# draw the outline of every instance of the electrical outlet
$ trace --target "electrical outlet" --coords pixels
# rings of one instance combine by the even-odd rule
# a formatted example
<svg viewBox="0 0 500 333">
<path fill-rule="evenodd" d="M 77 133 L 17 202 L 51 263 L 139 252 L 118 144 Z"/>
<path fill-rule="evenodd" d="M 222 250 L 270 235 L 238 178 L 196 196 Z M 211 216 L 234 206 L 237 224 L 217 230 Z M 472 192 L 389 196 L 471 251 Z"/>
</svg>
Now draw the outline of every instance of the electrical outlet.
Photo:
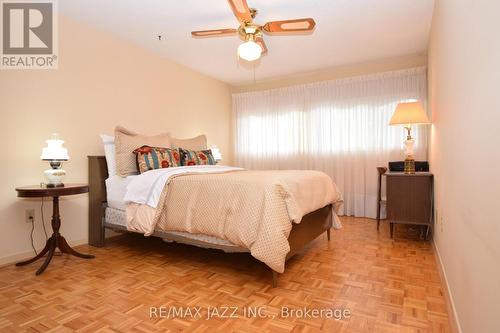
<svg viewBox="0 0 500 333">
<path fill-rule="evenodd" d="M 35 218 L 35 210 L 33 209 L 26 209 L 25 212 L 25 219 L 26 223 L 30 223 L 34 222 Z"/>
<path fill-rule="evenodd" d="M 442 214 L 441 215 L 437 209 L 436 208 L 434 217 L 435 219 L 436 229 L 440 231 L 441 232 L 443 232 L 444 228 L 444 220 Z"/>
</svg>

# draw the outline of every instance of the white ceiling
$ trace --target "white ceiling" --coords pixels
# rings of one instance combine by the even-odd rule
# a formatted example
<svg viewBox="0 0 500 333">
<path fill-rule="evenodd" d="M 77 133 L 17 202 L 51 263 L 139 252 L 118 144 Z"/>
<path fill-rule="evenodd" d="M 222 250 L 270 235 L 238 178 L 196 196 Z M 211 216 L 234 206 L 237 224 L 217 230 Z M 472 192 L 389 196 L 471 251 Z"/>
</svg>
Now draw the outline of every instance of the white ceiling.
<svg viewBox="0 0 500 333">
<path fill-rule="evenodd" d="M 264 36 L 269 51 L 255 66 L 256 81 L 326 68 L 399 56 L 426 52 L 433 8 L 434 0 L 247 0 L 249 6 L 260 10 L 255 22 L 262 24 L 268 21 L 306 17 L 313 17 L 317 23 L 315 31 L 310 35 L 286 36 Z M 112 33 L 198 71 L 231 84 L 236 84 L 254 80 L 253 65 L 237 59 L 236 50 L 241 41 L 237 36 L 199 39 L 191 38 L 190 31 L 223 28 L 237 28 L 238 24 L 226 0 L 73 0 L 59 2 L 59 8 L 63 14 Z M 162 42 L 156 38 L 159 34 L 164 35 Z"/>
</svg>

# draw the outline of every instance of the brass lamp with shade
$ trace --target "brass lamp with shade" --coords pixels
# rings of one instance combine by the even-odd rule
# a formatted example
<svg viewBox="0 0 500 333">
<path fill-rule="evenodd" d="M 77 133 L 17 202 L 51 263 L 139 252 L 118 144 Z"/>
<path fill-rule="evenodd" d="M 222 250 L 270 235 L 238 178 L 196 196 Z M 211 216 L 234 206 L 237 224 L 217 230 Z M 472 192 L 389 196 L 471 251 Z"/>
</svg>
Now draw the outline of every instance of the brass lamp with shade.
<svg viewBox="0 0 500 333">
<path fill-rule="evenodd" d="M 69 158 L 67 149 L 63 147 L 64 141 L 59 139 L 58 134 L 53 133 L 51 139 L 46 140 L 47 146 L 43 148 L 42 153 L 40 158 L 45 161 L 49 161 L 51 168 L 44 171 L 44 174 L 47 181 L 46 186 L 49 187 L 63 187 L 64 185 L 62 181 L 66 175 L 66 171 L 61 168 L 63 160 L 68 162 Z"/>
<path fill-rule="evenodd" d="M 413 150 L 414 140 L 411 136 L 412 125 L 423 124 L 430 124 L 430 121 L 421 102 L 417 101 L 413 101 L 411 102 L 403 102 L 398 104 L 388 125 L 404 125 L 404 127 L 407 131 L 407 136 L 405 142 L 406 147 L 405 151 L 404 172 L 407 174 L 415 174 L 415 162 L 413 154 Z"/>
</svg>

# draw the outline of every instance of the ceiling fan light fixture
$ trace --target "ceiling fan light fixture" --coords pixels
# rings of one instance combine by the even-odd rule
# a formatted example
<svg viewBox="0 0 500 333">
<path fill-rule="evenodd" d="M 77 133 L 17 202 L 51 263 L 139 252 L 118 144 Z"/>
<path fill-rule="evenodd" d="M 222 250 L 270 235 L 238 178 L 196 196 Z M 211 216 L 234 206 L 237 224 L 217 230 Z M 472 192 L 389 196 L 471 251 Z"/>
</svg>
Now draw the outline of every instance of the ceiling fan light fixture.
<svg viewBox="0 0 500 333">
<path fill-rule="evenodd" d="M 250 39 L 246 42 L 242 43 L 238 48 L 238 56 L 243 59 L 249 61 L 253 61 L 259 59 L 261 56 L 262 50 L 261 46 Z"/>
<path fill-rule="evenodd" d="M 257 32 L 257 28 L 254 26 L 246 26 L 245 28 L 244 26 L 245 33 L 250 34 L 255 34 Z"/>
</svg>

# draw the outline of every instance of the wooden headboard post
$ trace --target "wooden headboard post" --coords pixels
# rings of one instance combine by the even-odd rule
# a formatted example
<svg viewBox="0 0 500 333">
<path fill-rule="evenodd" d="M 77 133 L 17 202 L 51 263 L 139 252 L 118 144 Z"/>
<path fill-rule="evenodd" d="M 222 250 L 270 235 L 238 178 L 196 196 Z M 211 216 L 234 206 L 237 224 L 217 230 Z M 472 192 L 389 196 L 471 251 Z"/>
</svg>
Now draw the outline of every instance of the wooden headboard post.
<svg viewBox="0 0 500 333">
<path fill-rule="evenodd" d="M 104 215 L 104 205 L 107 199 L 105 181 L 108 177 L 107 164 L 104 156 L 88 156 L 88 171 L 89 193 L 89 218 L 88 241 L 91 246 L 100 247 L 104 246 L 105 230 L 102 222 Z"/>
</svg>

